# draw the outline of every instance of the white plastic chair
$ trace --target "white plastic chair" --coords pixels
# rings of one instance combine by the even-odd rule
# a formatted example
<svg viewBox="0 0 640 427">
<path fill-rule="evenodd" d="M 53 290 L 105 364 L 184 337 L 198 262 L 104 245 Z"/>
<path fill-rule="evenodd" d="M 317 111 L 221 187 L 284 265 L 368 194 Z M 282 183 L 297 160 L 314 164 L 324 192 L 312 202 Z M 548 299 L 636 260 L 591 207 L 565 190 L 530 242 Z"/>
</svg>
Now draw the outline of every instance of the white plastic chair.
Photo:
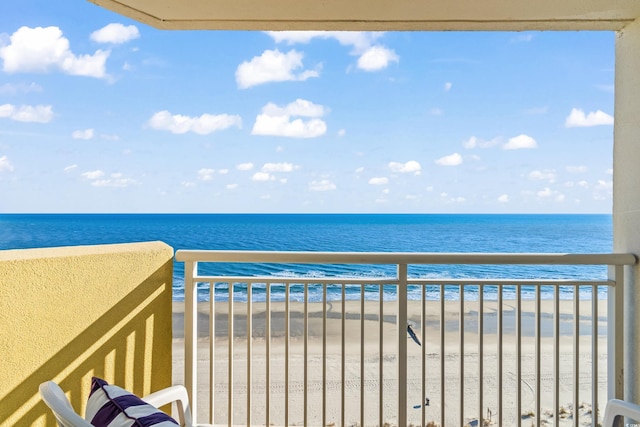
<svg viewBox="0 0 640 427">
<path fill-rule="evenodd" d="M 92 425 L 75 412 L 63 391 L 54 381 L 48 381 L 39 385 L 39 391 L 42 398 L 45 403 L 52 411 L 60 427 L 92 427 Z M 177 385 L 150 394 L 142 398 L 142 400 L 156 407 L 160 407 L 175 402 L 177 407 L 178 417 L 176 420 L 182 427 L 193 427 L 192 422 L 188 397 L 186 389 L 183 386 Z"/>
<path fill-rule="evenodd" d="M 613 427 L 617 416 L 626 417 L 635 422 L 640 422 L 640 405 L 635 404 L 617 399 L 612 399 L 607 402 L 602 425 L 604 427 Z M 622 425 L 622 421 L 618 424 L 618 425 Z"/>
</svg>

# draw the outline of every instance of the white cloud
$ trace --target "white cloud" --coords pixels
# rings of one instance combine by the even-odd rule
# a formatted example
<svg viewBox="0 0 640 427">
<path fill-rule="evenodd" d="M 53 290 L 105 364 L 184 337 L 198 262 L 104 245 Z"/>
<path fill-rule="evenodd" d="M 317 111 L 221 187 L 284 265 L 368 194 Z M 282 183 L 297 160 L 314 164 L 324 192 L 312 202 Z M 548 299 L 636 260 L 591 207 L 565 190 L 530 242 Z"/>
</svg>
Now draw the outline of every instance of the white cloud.
<svg viewBox="0 0 640 427">
<path fill-rule="evenodd" d="M 450 82 L 446 82 L 444 85 L 444 91 L 446 92 L 450 91 L 450 90 L 452 87 L 452 83 Z"/>
<path fill-rule="evenodd" d="M 252 177 L 253 182 L 254 181 L 266 181 L 273 180 L 276 178 L 266 172 L 256 172 Z"/>
<path fill-rule="evenodd" d="M 463 163 L 463 159 L 461 155 L 458 153 L 453 153 L 453 154 L 446 156 L 440 158 L 435 161 L 437 165 L 446 166 L 457 166 Z"/>
<path fill-rule="evenodd" d="M 240 64 L 236 71 L 236 81 L 239 88 L 244 89 L 254 86 L 270 82 L 295 81 L 303 81 L 311 77 L 318 77 L 320 73 L 316 70 L 304 70 L 300 72 L 295 71 L 303 67 L 302 59 L 303 54 L 294 50 L 292 50 L 285 54 L 277 50 L 265 50 L 260 57 L 254 57 L 251 61 Z"/>
<path fill-rule="evenodd" d="M 556 179 L 556 171 L 554 170 L 535 170 L 530 172 L 528 176 L 530 180 L 545 180 L 551 182 L 549 183 L 554 183 Z"/>
<path fill-rule="evenodd" d="M 110 178 L 102 179 L 97 179 L 91 183 L 92 186 L 101 187 L 113 187 L 122 188 L 137 184 L 137 182 L 130 178 L 124 178 L 121 173 L 111 173 Z"/>
<path fill-rule="evenodd" d="M 139 29 L 133 25 L 125 26 L 119 23 L 110 23 L 104 27 L 93 32 L 90 36 L 91 40 L 100 43 L 122 44 L 140 37 Z"/>
<path fill-rule="evenodd" d="M 412 160 L 405 163 L 393 162 L 389 162 L 389 167 L 393 172 L 402 173 L 412 173 L 416 175 L 420 175 L 421 171 L 421 166 L 419 162 Z"/>
<path fill-rule="evenodd" d="M 197 186 L 196 185 L 196 183 L 189 181 L 182 181 L 181 184 L 182 186 L 188 188 Z"/>
<path fill-rule="evenodd" d="M 262 108 L 262 112 L 256 118 L 252 131 L 252 135 L 262 135 L 281 136 L 297 138 L 311 138 L 320 136 L 325 134 L 327 129 L 326 122 L 316 117 L 322 117 L 325 113 L 325 107 L 318 105 L 306 100 L 298 99 L 284 107 L 279 107 L 272 103 L 267 104 Z M 313 117 L 310 120 L 294 119 L 292 121 L 292 116 Z"/>
<path fill-rule="evenodd" d="M 595 186 L 594 187 L 595 190 L 605 190 L 609 191 L 612 190 L 613 186 L 613 182 L 612 181 L 598 180 Z"/>
<path fill-rule="evenodd" d="M 229 173 L 229 170 L 227 169 L 220 169 L 219 171 L 218 169 L 218 174 L 223 175 L 225 175 Z"/>
<path fill-rule="evenodd" d="M 548 187 L 545 187 L 544 189 L 537 192 L 536 194 L 538 198 L 543 199 L 554 198 L 555 201 L 561 202 L 565 200 L 565 195 L 561 193 L 556 190 L 552 190 Z"/>
<path fill-rule="evenodd" d="M 202 168 L 197 172 L 198 174 L 198 179 L 202 181 L 208 181 L 213 180 L 213 176 L 216 170 L 207 168 Z"/>
<path fill-rule="evenodd" d="M 551 196 L 553 192 L 552 191 L 549 187 L 546 187 L 546 188 L 537 192 L 538 197 L 547 197 Z"/>
<path fill-rule="evenodd" d="M 336 189 L 336 185 L 332 182 L 327 179 L 323 179 L 321 180 L 315 180 L 309 183 L 309 189 L 312 191 L 329 191 L 334 190 Z"/>
<path fill-rule="evenodd" d="M 45 73 L 53 69 L 57 69 L 67 74 L 100 78 L 108 77 L 105 68 L 106 61 L 110 54 L 108 51 L 97 50 L 93 55 L 76 55 L 69 49 L 69 40 L 63 36 L 62 32 L 58 27 L 34 28 L 23 26 L 11 35 L 9 45 L 0 47 L 0 56 L 3 60 L 3 70 L 8 73 L 27 72 L 36 72 Z"/>
<path fill-rule="evenodd" d="M 25 122 L 48 123 L 53 119 L 52 105 L 42 105 L 32 106 L 24 105 L 19 107 L 9 104 L 4 104 L 0 106 L 0 118 L 8 118 L 15 121 Z"/>
<path fill-rule="evenodd" d="M 101 170 L 97 170 L 93 171 L 90 171 L 82 173 L 81 175 L 86 178 L 90 180 L 95 180 L 104 176 L 106 174 Z"/>
<path fill-rule="evenodd" d="M 326 39 L 334 39 L 344 46 L 352 46 L 354 50 L 354 54 L 358 54 L 365 51 L 378 39 L 384 35 L 384 32 L 331 31 L 268 31 L 267 34 L 273 38 L 276 43 L 285 42 L 291 45 L 298 43 L 307 44 L 315 38 Z"/>
<path fill-rule="evenodd" d="M 73 164 L 63 168 L 64 172 L 69 172 L 75 169 L 77 169 L 78 165 L 77 164 Z"/>
<path fill-rule="evenodd" d="M 612 125 L 614 122 L 614 118 L 608 114 L 600 110 L 586 114 L 586 116 L 582 109 L 573 108 L 570 114 L 566 119 L 565 124 L 566 128 L 579 127 L 589 127 L 601 125 Z"/>
<path fill-rule="evenodd" d="M 511 38 L 510 41 L 512 43 L 516 43 L 529 42 L 533 39 L 534 35 L 530 33 L 521 33 Z"/>
<path fill-rule="evenodd" d="M 344 46 L 348 46 L 352 47 L 350 54 L 358 57 L 358 67 L 367 71 L 373 71 L 385 68 L 393 61 L 398 62 L 399 58 L 395 52 L 387 48 L 376 43 L 376 41 L 384 35 L 384 32 L 363 32 L 341 31 L 283 31 L 275 32 L 271 31 L 266 33 L 273 38 L 276 43 L 285 42 L 290 45 L 298 43 L 306 44 L 317 38 L 322 39 L 334 39 Z"/>
<path fill-rule="evenodd" d="M 204 135 L 229 128 L 233 126 L 241 128 L 242 124 L 241 117 L 237 115 L 219 114 L 221 115 L 203 114 L 198 117 L 190 117 L 182 115 L 173 115 L 168 111 L 164 110 L 154 114 L 148 122 L 150 127 L 157 130 L 166 130 L 176 134 L 183 134 L 189 132 L 193 132 L 202 135 Z"/>
<path fill-rule="evenodd" d="M 19 83 L 15 84 L 7 83 L 0 85 L 0 95 L 15 95 L 19 93 L 23 93 L 40 92 L 42 91 L 42 87 L 37 84 L 33 82 L 29 84 Z"/>
<path fill-rule="evenodd" d="M 255 164 L 248 162 L 250 163 L 242 163 L 237 165 L 236 168 L 237 169 L 241 171 L 248 171 L 253 169 L 254 165 Z"/>
<path fill-rule="evenodd" d="M 493 139 L 489 140 L 484 140 L 479 138 L 475 136 L 471 136 L 470 138 L 462 143 L 463 147 L 468 149 L 479 148 L 490 148 L 500 143 L 501 138 L 497 137 Z"/>
<path fill-rule="evenodd" d="M 358 167 L 354 172 L 358 174 L 364 172 L 365 168 L 363 167 Z"/>
<path fill-rule="evenodd" d="M 613 181 L 598 180 L 596 184 L 593 187 L 593 196 L 594 200 L 606 200 L 611 198 L 613 194 Z"/>
<path fill-rule="evenodd" d="M 507 203 L 509 202 L 509 198 L 508 194 L 501 194 L 497 199 L 498 202 L 501 203 Z"/>
<path fill-rule="evenodd" d="M 357 64 L 359 68 L 365 71 L 376 71 L 388 67 L 390 62 L 399 62 L 399 57 L 393 50 L 377 45 L 371 47 L 359 57 Z"/>
<path fill-rule="evenodd" d="M 567 172 L 572 173 L 583 173 L 587 172 L 588 168 L 585 166 L 567 166 L 566 168 Z"/>
<path fill-rule="evenodd" d="M 443 115 L 443 110 L 439 108 L 434 108 L 436 107 L 429 109 L 429 114 L 433 115 L 434 116 L 439 116 Z"/>
<path fill-rule="evenodd" d="M 72 133 L 72 138 L 74 139 L 89 140 L 93 138 L 94 136 L 94 129 L 86 129 L 84 130 L 77 130 Z"/>
<path fill-rule="evenodd" d="M 504 144 L 502 148 L 505 150 L 530 149 L 537 148 L 537 144 L 534 138 L 524 134 L 520 135 L 509 139 L 507 143 Z"/>
<path fill-rule="evenodd" d="M 293 170 L 299 168 L 291 163 L 265 163 L 262 168 L 263 173 L 264 172 L 292 172 Z"/>
<path fill-rule="evenodd" d="M 0 172 L 6 171 L 10 171 L 9 172 L 14 170 L 13 166 L 6 155 L 0 157 Z"/>
<path fill-rule="evenodd" d="M 344 137 L 346 134 L 346 130 L 344 129 L 340 129 L 337 133 L 338 137 Z"/>
<path fill-rule="evenodd" d="M 234 183 L 232 184 L 228 184 L 224 187 L 229 190 L 233 190 L 237 188 L 238 188 L 238 184 Z"/>
<path fill-rule="evenodd" d="M 105 140 L 112 141 L 117 141 L 120 139 L 118 135 L 100 134 L 100 138 Z"/>
<path fill-rule="evenodd" d="M 368 182 L 369 184 L 374 185 L 384 185 L 388 184 L 389 181 L 387 177 L 372 177 Z"/>
</svg>

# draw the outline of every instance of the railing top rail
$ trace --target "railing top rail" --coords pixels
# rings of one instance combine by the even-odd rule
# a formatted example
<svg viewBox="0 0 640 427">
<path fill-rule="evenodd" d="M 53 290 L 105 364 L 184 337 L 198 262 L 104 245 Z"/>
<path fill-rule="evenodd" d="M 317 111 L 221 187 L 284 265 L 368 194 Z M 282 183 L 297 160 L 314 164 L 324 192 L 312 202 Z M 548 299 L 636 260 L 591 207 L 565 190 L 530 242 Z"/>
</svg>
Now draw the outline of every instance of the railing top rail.
<svg viewBox="0 0 640 427">
<path fill-rule="evenodd" d="M 639 260 L 634 254 L 624 253 L 582 254 L 560 253 L 426 253 L 404 252 L 306 252 L 284 251 L 230 251 L 208 250 L 188 250 L 183 249 L 176 251 L 175 255 L 176 261 L 183 262 L 189 261 L 194 262 L 286 263 L 323 264 L 501 264 L 538 265 L 635 265 Z"/>
</svg>

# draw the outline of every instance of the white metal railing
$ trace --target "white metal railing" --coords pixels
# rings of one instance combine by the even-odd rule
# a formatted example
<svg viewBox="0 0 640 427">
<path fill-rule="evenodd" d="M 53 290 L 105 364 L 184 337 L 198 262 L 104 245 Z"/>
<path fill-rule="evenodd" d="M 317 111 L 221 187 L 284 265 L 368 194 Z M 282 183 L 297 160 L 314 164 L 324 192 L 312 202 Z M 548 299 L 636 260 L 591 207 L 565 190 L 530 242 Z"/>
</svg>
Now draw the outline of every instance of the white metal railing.
<svg viewBox="0 0 640 427">
<path fill-rule="evenodd" d="M 185 310 L 185 385 L 190 395 L 194 419 L 208 413 L 210 424 L 283 425 L 401 425 L 482 425 L 489 416 L 496 425 L 521 425 L 524 410 L 531 411 L 531 424 L 542 425 L 543 403 L 552 396 L 552 422 L 558 427 L 563 410 L 559 389 L 571 387 L 572 424 L 578 426 L 582 421 L 577 411 L 586 386 L 591 404 L 592 426 L 598 424 L 599 380 L 605 370 L 607 398 L 622 397 L 623 344 L 623 316 L 622 293 L 624 266 L 637 263 L 634 254 L 505 254 L 459 253 L 352 253 L 177 250 L 176 261 L 184 262 Z M 607 280 L 454 279 L 410 278 L 408 266 L 439 264 L 514 265 L 600 265 L 609 267 Z M 397 273 L 391 278 L 240 276 L 206 275 L 198 267 L 209 263 L 329 264 L 395 265 Z M 300 336 L 291 333 L 291 317 L 291 290 L 294 286 L 303 288 L 301 315 Z M 198 283 L 208 292 L 209 337 L 198 331 Z M 606 353 L 601 352 L 600 315 L 598 288 L 607 286 Z M 327 294 L 328 286 L 339 286 L 341 291 L 339 319 L 334 320 Z M 377 318 L 377 351 L 365 347 L 365 323 Z M 533 326 L 524 321 L 531 313 L 523 309 L 522 288 L 533 287 Z M 346 288 L 359 286 L 359 308 L 356 313 L 347 310 Z M 275 345 L 283 346 L 283 378 L 274 380 Z M 406 327 L 412 323 L 421 343 L 418 356 L 412 346 L 410 358 Z M 358 354 L 353 357 L 352 328 L 347 326 L 347 317 L 359 318 Z M 310 311 L 309 288 L 322 288 L 321 310 Z M 447 332 L 450 313 L 457 311 L 457 347 Z M 216 301 L 215 285 L 225 284 L 228 300 L 223 311 Z M 390 316 L 395 326 L 395 347 L 389 351 L 385 321 Z M 226 423 L 216 418 L 215 410 L 226 387 Z M 270 290 L 275 286 L 284 287 L 284 300 L 275 311 Z M 580 320 L 584 294 L 590 295 L 590 325 Z M 282 310 L 282 336 L 274 337 L 272 333 L 276 310 Z M 219 311 L 228 324 L 222 337 L 216 338 L 216 315 Z M 265 311 L 262 337 L 254 337 L 254 318 Z M 430 332 L 427 323 L 433 304 L 437 306 L 439 322 Z M 292 396 L 302 393 L 302 408 L 296 407 L 296 420 L 291 420 Z M 244 312 L 246 321 L 242 338 L 233 338 L 239 332 L 233 323 Z M 265 294 L 260 310 L 254 310 L 254 289 L 264 290 Z M 310 321 L 321 317 L 320 338 L 309 332 Z M 523 408 L 523 386 L 533 397 L 533 409 Z M 408 302 L 408 287 L 419 287 L 419 302 Z M 377 302 L 365 299 L 365 288 L 378 287 Z M 460 297 L 453 303 L 444 298 L 448 288 L 455 287 Z M 207 408 L 199 409 L 203 401 L 197 390 L 202 383 L 208 394 Z M 552 287 L 552 301 L 542 301 L 541 286 Z M 235 286 L 246 290 L 245 302 L 234 301 Z M 207 361 L 208 378 L 198 375 L 198 360 Z M 394 302 L 390 309 L 383 289 L 394 287 Z M 511 332 L 515 337 L 515 351 L 508 350 L 504 339 Z M 338 338 L 328 332 L 330 321 L 340 323 Z M 265 354 L 260 373 L 254 367 L 256 353 Z M 505 315 L 513 316 L 514 332 L 505 331 Z M 310 340 L 320 341 L 321 353 L 311 354 Z M 439 405 L 439 413 L 427 412 L 426 399 Z M 561 289 L 573 289 L 573 296 L 568 301 L 560 298 Z M 496 378 L 487 378 L 488 362 L 495 363 Z M 339 359 L 339 375 L 328 366 L 328 360 Z M 473 402 L 465 401 L 468 386 L 476 389 Z M 566 340 L 571 340 L 570 361 L 564 359 Z M 456 410 L 447 411 L 446 399 L 457 400 Z M 472 305 L 464 297 L 473 289 L 477 299 Z M 496 301 L 486 301 L 488 287 L 495 291 Z M 408 389 L 420 391 L 418 406 L 414 394 L 409 402 Z M 246 363 L 242 367 L 235 361 L 241 349 Z M 515 289 L 514 299 L 505 299 L 505 289 Z M 426 293 L 435 291 L 436 303 L 427 302 Z M 586 380 L 581 373 L 586 363 L 592 366 Z M 208 344 L 199 360 L 198 342 Z M 572 332 L 560 333 L 569 318 Z M 378 368 L 366 370 L 369 363 L 377 358 Z M 395 385 L 392 398 L 385 389 L 389 383 Z M 221 342 L 227 346 L 226 354 L 219 358 Z M 588 326 L 591 330 L 588 341 L 581 337 Z M 477 313 L 465 313 L 466 306 L 473 305 Z M 218 378 L 215 370 L 226 371 L 226 378 Z M 542 305 L 551 303 L 551 311 L 542 311 Z M 464 325 L 472 319 L 475 332 Z M 421 408 L 419 418 L 409 407 Z M 244 370 L 240 381 L 234 369 Z M 547 338 L 543 324 L 553 331 Z M 255 377 L 263 378 L 257 391 Z M 419 375 L 409 373 L 418 364 Z M 374 316 L 369 315 L 371 305 L 376 305 Z M 244 415 L 245 420 L 235 420 L 236 414 Z M 534 330 L 523 333 L 523 325 Z M 396 364 L 390 373 L 389 362 Z M 243 348 L 235 346 L 244 339 Z M 488 322 L 488 313 L 496 319 Z M 419 320 L 410 322 L 410 314 Z M 598 366 L 604 357 L 605 367 Z M 418 304 L 417 313 L 410 311 Z M 455 303 L 454 310 L 445 309 Z M 346 368 L 360 365 L 358 370 Z"/>
</svg>

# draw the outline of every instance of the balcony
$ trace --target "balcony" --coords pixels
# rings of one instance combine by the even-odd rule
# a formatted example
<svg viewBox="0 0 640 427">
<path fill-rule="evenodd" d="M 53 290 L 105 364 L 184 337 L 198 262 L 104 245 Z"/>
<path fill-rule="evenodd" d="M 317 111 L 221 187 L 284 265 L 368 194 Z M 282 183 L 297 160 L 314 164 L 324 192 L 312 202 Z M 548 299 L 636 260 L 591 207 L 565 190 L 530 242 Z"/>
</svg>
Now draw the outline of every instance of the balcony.
<svg viewBox="0 0 640 427">
<path fill-rule="evenodd" d="M 174 302 L 174 325 L 181 332 L 171 342 L 171 286 L 173 250 L 161 242 L 147 243 L 0 251 L 0 314 L 4 328 L 0 338 L 4 358 L 0 374 L 0 404 L 3 426 L 52 425 L 56 424 L 37 394 L 38 384 L 51 378 L 60 384 L 76 410 L 83 414 L 91 376 L 99 376 L 142 395 L 176 383 L 187 384 L 198 421 L 226 425 L 478 425 L 481 418 L 497 425 L 596 425 L 607 398 L 622 396 L 635 362 L 629 358 L 629 319 L 634 311 L 623 285 L 637 259 L 632 254 L 494 254 L 217 252 L 180 250 L 174 256 L 184 268 L 185 302 Z M 445 271 L 453 265 L 469 267 L 479 274 L 446 280 L 432 271 Z M 544 280 L 524 279 L 522 272 L 544 270 L 549 273 Z M 302 277 L 287 273 L 298 264 L 318 273 Z M 354 266 L 370 265 L 376 274 L 354 275 Z M 246 265 L 257 265 L 265 274 L 244 274 Z M 415 334 L 415 341 L 408 335 L 408 325 Z"/>
<path fill-rule="evenodd" d="M 184 358 L 184 372 L 174 372 L 174 381 L 187 385 L 198 421 L 224 425 L 424 425 L 480 425 L 479 421 L 496 425 L 597 424 L 607 398 L 623 396 L 623 303 L 624 266 L 637 263 L 631 254 L 477 254 L 242 252 L 178 250 L 175 259 L 184 263 L 184 354 L 176 353 L 173 360 Z M 607 279 L 586 279 L 583 272 L 572 278 L 560 272 L 557 279 L 464 278 L 444 279 L 421 273 L 423 267 L 438 265 L 471 265 L 482 271 L 495 271 L 492 266 L 515 272 L 534 265 L 548 268 L 575 267 L 572 271 L 600 266 L 609 270 Z M 242 266 L 248 264 L 282 267 L 268 270 L 281 271 L 302 264 L 315 264 L 322 273 L 309 277 L 270 273 L 261 276 L 219 275 L 217 266 Z M 391 273 L 366 277 L 349 275 L 354 265 L 370 265 Z"/>
</svg>

